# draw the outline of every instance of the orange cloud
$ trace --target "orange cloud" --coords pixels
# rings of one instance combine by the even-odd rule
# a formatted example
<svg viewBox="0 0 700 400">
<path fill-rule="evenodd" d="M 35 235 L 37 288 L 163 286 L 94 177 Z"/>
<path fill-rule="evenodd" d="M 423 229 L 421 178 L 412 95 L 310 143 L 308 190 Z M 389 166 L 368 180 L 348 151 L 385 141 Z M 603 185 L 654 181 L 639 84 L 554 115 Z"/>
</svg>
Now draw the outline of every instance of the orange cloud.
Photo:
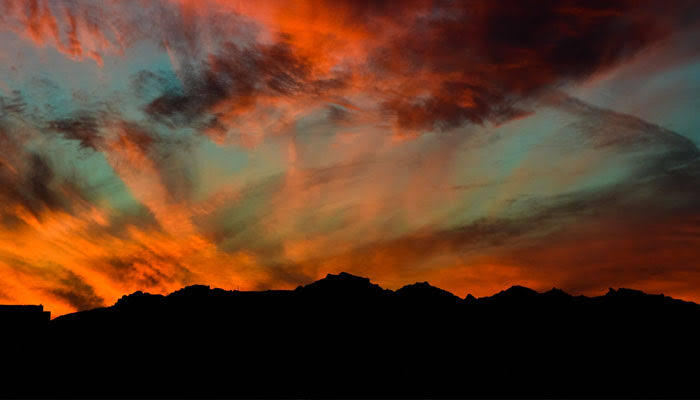
<svg viewBox="0 0 700 400">
<path fill-rule="evenodd" d="M 0 22 L 0 29 L 8 29 L 32 41 L 38 46 L 52 45 L 61 53 L 77 61 L 81 61 L 87 58 L 94 60 L 99 66 L 103 66 L 103 53 L 120 54 L 124 48 L 123 39 L 119 33 L 119 29 L 107 20 L 98 19 L 102 13 L 98 7 L 73 8 L 71 4 L 53 2 L 46 0 L 7 0 L 2 3 L 3 18 Z"/>
</svg>

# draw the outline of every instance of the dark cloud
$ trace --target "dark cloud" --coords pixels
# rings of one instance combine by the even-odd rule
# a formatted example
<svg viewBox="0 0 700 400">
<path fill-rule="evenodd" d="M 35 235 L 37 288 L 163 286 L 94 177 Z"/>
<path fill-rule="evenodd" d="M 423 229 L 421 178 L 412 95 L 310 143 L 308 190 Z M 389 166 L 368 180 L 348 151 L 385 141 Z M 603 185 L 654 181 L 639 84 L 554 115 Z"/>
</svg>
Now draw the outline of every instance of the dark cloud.
<svg viewBox="0 0 700 400">
<path fill-rule="evenodd" d="M 8 212 L 6 211 L 0 210 L 0 227 L 6 230 L 12 231 L 26 226 L 26 223 L 12 212 Z"/>
<path fill-rule="evenodd" d="M 54 190 L 54 173 L 46 158 L 39 154 L 29 152 L 21 165 L 0 163 L 0 183 L 3 188 L 0 198 L 5 209 L 11 209 L 11 205 L 22 205 L 36 216 L 40 216 L 43 211 L 60 208 L 63 204 L 60 194 Z"/>
<path fill-rule="evenodd" d="M 97 119 L 88 113 L 84 113 L 86 114 L 73 117 L 53 120 L 48 122 L 48 129 L 61 133 L 65 139 L 76 140 L 80 143 L 80 148 L 88 148 L 97 151 L 102 139 L 99 135 L 99 125 Z"/>
<path fill-rule="evenodd" d="M 72 306 L 78 311 L 91 309 L 104 306 L 104 299 L 97 295 L 93 287 L 78 275 L 68 270 L 64 270 L 65 276 L 56 282 L 56 287 L 47 290 L 48 293 L 66 302 Z"/>
<path fill-rule="evenodd" d="M 328 113 L 328 118 L 332 121 L 338 123 L 347 122 L 351 117 L 351 113 L 344 107 L 332 104 L 327 107 Z"/>
<path fill-rule="evenodd" d="M 338 72 L 334 76 L 316 80 L 311 76 L 312 63 L 295 53 L 286 36 L 282 35 L 276 43 L 266 44 L 254 42 L 239 44 L 232 41 L 221 44 L 216 52 L 200 63 L 190 63 L 182 69 L 183 83 L 182 87 L 163 88 L 165 84 L 163 80 L 141 74 L 135 77 L 134 85 L 139 86 L 145 81 L 156 81 L 163 90 L 162 94 L 148 103 L 144 111 L 155 120 L 170 126 L 197 126 L 225 130 L 214 109 L 221 103 L 226 102 L 225 110 L 236 112 L 251 109 L 261 98 L 272 99 L 297 96 L 316 96 L 343 88 L 349 76 L 345 73 Z"/>
<path fill-rule="evenodd" d="M 194 274 L 186 267 L 173 258 L 161 255 L 147 249 L 143 249 L 142 252 L 125 258 L 110 258 L 106 260 L 101 260 L 94 266 L 99 272 L 104 273 L 116 282 L 129 282 L 145 288 L 154 288 L 165 283 L 176 283 L 185 285 L 193 281 Z M 163 269 L 162 265 L 172 266 L 167 269 Z"/>
<path fill-rule="evenodd" d="M 514 105 L 517 98 L 510 94 L 485 85 L 475 85 L 449 81 L 441 84 L 442 88 L 436 89 L 429 97 L 418 100 L 401 97 L 386 101 L 383 105 L 384 110 L 396 117 L 396 121 L 401 128 L 414 129 L 418 130 L 427 129 L 447 130 L 467 123 L 482 124 L 486 121 L 491 121 L 499 123 L 522 116 L 527 115 L 529 112 Z M 471 98 L 466 106 L 460 99 L 467 92 Z"/>
<path fill-rule="evenodd" d="M 51 190 L 50 186 L 54 179 L 54 174 L 52 169 L 45 158 L 38 154 L 31 154 L 29 157 L 29 169 L 26 178 L 27 189 L 33 201 L 27 201 L 28 204 L 37 204 L 31 208 L 45 207 L 51 209 L 56 208 L 60 205 L 60 200 L 55 192 Z"/>
<path fill-rule="evenodd" d="M 22 133 L 22 127 L 15 127 L 0 118 L 0 185 L 2 189 L 0 193 L 0 215 L 3 226 L 14 227 L 21 226 L 19 219 L 10 215 L 16 213 L 16 206 L 21 206 L 37 217 L 41 217 L 44 212 L 52 210 L 59 210 L 71 212 L 76 205 L 76 201 L 86 201 L 90 196 L 83 187 L 77 176 L 73 175 L 63 176 L 55 171 L 54 166 L 48 153 L 28 150 L 25 146 L 26 137 Z"/>
<path fill-rule="evenodd" d="M 196 186 L 197 162 L 190 150 L 198 137 L 189 135 L 179 137 L 174 135 L 162 134 L 148 125 L 122 122 L 118 125 L 122 128 L 113 146 L 126 147 L 135 147 L 141 156 L 148 159 L 154 166 L 160 183 L 162 183 L 172 200 L 185 203 L 189 202 Z"/>
<path fill-rule="evenodd" d="M 267 277 L 256 284 L 254 290 L 272 290 L 279 289 L 281 285 L 288 286 L 295 286 L 304 283 L 309 283 L 314 281 L 316 277 L 315 275 L 307 274 L 296 265 L 292 264 L 272 264 L 267 266 L 265 270 Z"/>
<path fill-rule="evenodd" d="M 696 158 L 700 153 L 691 140 L 677 133 L 632 115 L 617 112 L 599 107 L 559 92 L 554 92 L 548 96 L 546 102 L 561 110 L 580 117 L 578 121 L 568 126 L 589 140 L 587 144 L 597 148 L 617 147 L 622 151 L 630 152 L 642 149 L 652 150 L 665 159 L 671 158 L 677 162 Z"/>
<path fill-rule="evenodd" d="M 11 97 L 0 96 L 0 118 L 2 118 L 12 114 L 21 114 L 24 110 L 27 104 L 23 99 L 20 91 L 14 90 Z"/>
<path fill-rule="evenodd" d="M 228 101 L 230 109 L 245 108 L 254 104 L 256 97 L 265 95 L 276 96 L 286 96 L 299 92 L 306 83 L 309 66 L 295 56 L 287 43 L 281 41 L 272 45 L 251 44 L 243 46 L 230 42 L 225 44 L 201 66 L 191 65 L 184 70 L 184 88 L 180 90 L 170 90 L 150 102 L 146 107 L 146 113 L 159 121 L 174 124 L 190 124 L 205 115 L 209 109 L 222 101 Z"/>
<path fill-rule="evenodd" d="M 153 150 L 154 145 L 161 141 L 159 137 L 153 132 L 148 130 L 139 124 L 123 121 L 118 124 L 121 129 L 116 143 L 121 146 L 127 142 L 131 145 L 136 146 L 141 153 L 146 154 Z"/>
<path fill-rule="evenodd" d="M 95 288 L 88 283 L 85 279 L 71 270 L 65 267 L 53 264 L 49 260 L 42 266 L 34 265 L 26 262 L 25 257 L 14 257 L 10 255 L 3 255 L 2 259 L 10 268 L 13 271 L 21 276 L 31 277 L 32 281 L 43 280 L 45 284 L 51 285 L 40 289 L 43 292 L 53 297 L 60 299 L 69 304 L 78 310 L 84 310 L 104 306 L 104 300 L 96 293 Z"/>
<path fill-rule="evenodd" d="M 476 1 L 440 2 L 431 12 L 416 19 L 409 30 L 378 51 L 373 58 L 373 66 L 379 75 L 413 77 L 418 82 L 425 79 L 424 93 L 390 98 L 385 103 L 385 108 L 394 114 L 400 127 L 411 129 L 448 129 L 466 122 L 478 123 L 503 120 L 521 115 L 522 111 L 518 103 L 548 88 L 583 79 L 626 60 L 650 44 L 664 38 L 673 30 L 687 28 L 681 25 L 690 15 L 700 16 L 700 9 L 696 2 L 682 1 L 663 8 L 658 2 L 642 1 L 586 1 L 565 0 L 531 1 L 509 0 L 496 2 Z"/>
</svg>

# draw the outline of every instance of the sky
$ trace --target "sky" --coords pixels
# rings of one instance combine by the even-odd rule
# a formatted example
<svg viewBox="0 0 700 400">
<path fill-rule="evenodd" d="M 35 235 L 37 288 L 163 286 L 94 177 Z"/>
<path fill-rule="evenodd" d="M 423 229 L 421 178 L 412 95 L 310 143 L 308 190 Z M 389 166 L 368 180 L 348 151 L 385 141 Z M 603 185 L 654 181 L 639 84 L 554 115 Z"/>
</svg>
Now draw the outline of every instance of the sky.
<svg viewBox="0 0 700 400">
<path fill-rule="evenodd" d="M 372 278 L 374 282 L 391 289 L 422 280 L 460 295 L 486 296 L 516 284 L 542 290 L 558 287 L 575 294 L 601 295 L 610 287 L 628 287 L 700 302 L 700 4 L 696 1 L 450 0 L 278 0 L 244 1 L 212 0 L 88 1 L 0 0 L 0 303 L 42 304 L 55 315 L 113 304 L 121 296 L 137 290 L 164 294 L 194 283 L 239 290 L 285 289 L 343 271 Z"/>
</svg>

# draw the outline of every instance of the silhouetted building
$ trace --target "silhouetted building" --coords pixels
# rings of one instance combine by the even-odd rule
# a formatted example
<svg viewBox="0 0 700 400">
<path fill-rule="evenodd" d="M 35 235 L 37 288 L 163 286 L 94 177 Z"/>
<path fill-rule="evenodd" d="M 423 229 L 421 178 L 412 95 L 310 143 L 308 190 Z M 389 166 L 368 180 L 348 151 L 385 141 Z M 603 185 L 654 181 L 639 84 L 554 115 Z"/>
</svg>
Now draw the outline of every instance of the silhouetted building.
<svg viewBox="0 0 700 400">
<path fill-rule="evenodd" d="M 44 311 L 43 305 L 0 305 L 0 325 L 2 325 L 4 329 L 16 330 L 17 329 L 25 330 L 30 329 L 35 329 L 47 326 L 50 320 L 50 311 Z"/>
</svg>

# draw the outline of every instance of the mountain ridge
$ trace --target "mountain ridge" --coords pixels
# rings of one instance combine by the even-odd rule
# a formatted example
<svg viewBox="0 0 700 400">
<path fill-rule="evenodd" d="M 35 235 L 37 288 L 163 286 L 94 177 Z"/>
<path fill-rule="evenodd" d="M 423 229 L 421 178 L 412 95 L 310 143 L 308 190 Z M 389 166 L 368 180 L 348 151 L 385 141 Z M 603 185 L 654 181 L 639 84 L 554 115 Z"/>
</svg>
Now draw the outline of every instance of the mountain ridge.
<svg viewBox="0 0 700 400">
<path fill-rule="evenodd" d="M 394 290 L 385 289 L 365 278 L 347 274 L 331 275 L 291 290 L 231 291 L 194 284 L 166 295 L 137 292 L 123 296 L 112 306 L 63 315 L 41 326 L 3 326 L 0 338 L 15 328 L 15 334 L 1 341 L 4 345 L 0 397 L 122 398 L 131 397 L 212 398 L 255 397 L 292 398 L 370 398 L 569 397 L 700 397 L 700 365 L 700 305 L 626 288 L 612 289 L 600 297 L 573 296 L 557 289 L 540 292 L 517 285 L 486 297 L 459 297 L 422 281 Z"/>
<path fill-rule="evenodd" d="M 453 300 L 457 305 L 487 303 L 507 298 L 513 301 L 540 299 L 555 297 L 572 301 L 584 302 L 589 301 L 595 302 L 611 298 L 622 299 L 632 297 L 684 304 L 700 308 L 698 304 L 693 302 L 674 298 L 663 294 L 650 294 L 637 289 L 623 288 L 611 288 L 604 294 L 597 296 L 573 295 L 555 287 L 549 290 L 540 292 L 520 285 L 514 285 L 489 296 L 475 297 L 469 294 L 462 298 L 446 290 L 433 286 L 427 282 L 417 282 L 405 285 L 396 290 L 386 289 L 371 282 L 370 278 L 359 276 L 344 272 L 337 274 L 329 274 L 325 277 L 305 285 L 300 285 L 293 289 L 277 289 L 254 291 L 227 290 L 200 284 L 189 285 L 165 295 L 138 291 L 123 296 L 112 305 L 89 310 L 84 310 L 58 316 L 52 320 L 62 320 L 74 315 L 92 311 L 125 307 L 134 302 L 138 302 L 142 306 L 149 306 L 146 302 L 157 303 L 181 296 L 190 296 L 194 294 L 210 296 L 263 295 L 272 293 L 286 295 L 291 295 L 295 293 L 308 293 L 320 290 L 331 293 L 335 291 L 334 295 L 356 295 L 358 290 L 368 290 L 376 294 L 382 294 L 390 296 L 396 296 L 407 295 L 410 291 L 415 296 L 441 296 L 443 301 Z"/>
</svg>

